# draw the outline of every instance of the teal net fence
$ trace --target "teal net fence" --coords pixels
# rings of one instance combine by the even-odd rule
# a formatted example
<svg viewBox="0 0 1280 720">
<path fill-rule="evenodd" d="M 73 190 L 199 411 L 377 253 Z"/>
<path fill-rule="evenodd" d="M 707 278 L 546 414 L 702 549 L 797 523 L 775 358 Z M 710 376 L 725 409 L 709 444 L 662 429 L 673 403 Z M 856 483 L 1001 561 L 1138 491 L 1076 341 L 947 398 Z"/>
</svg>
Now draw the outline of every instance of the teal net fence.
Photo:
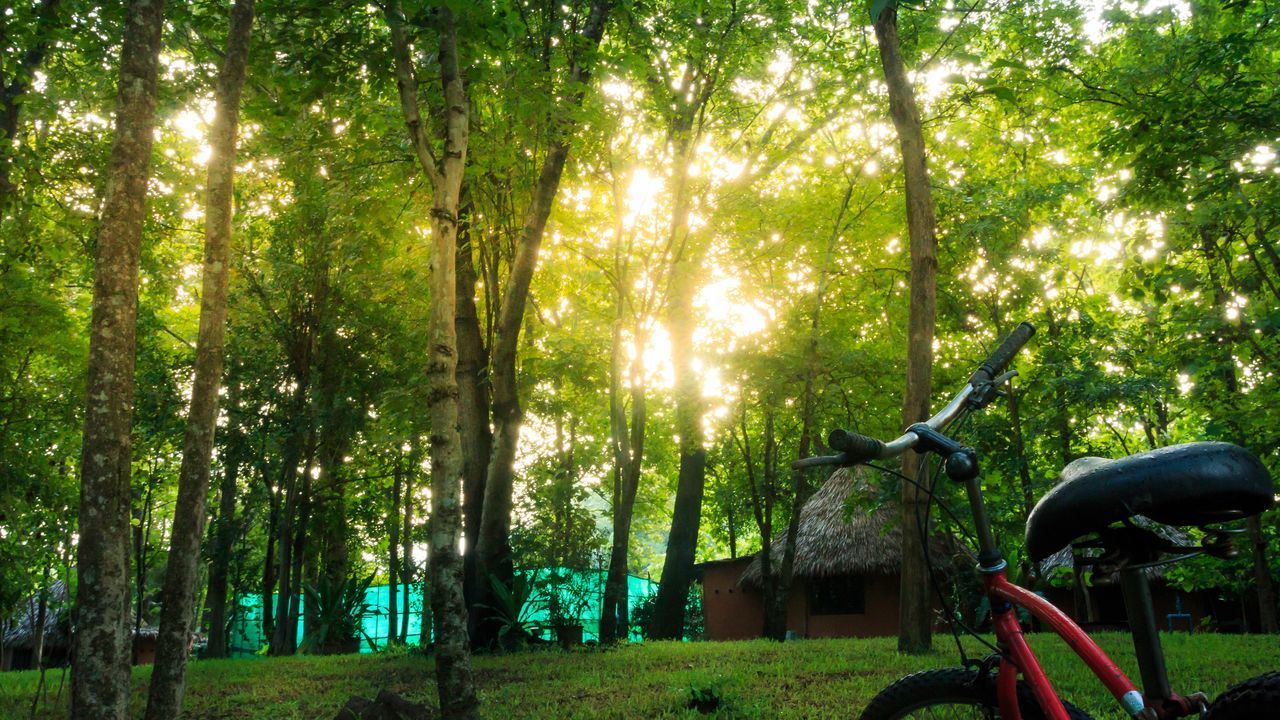
<svg viewBox="0 0 1280 720">
<path fill-rule="evenodd" d="M 583 628 L 583 641 L 598 641 L 605 571 L 578 571 L 561 568 L 543 568 L 517 571 L 533 587 L 521 617 L 535 628 L 533 634 L 545 640 L 555 640 L 548 608 L 556 604 L 549 596 L 555 592 L 560 607 Z M 261 595 L 247 594 L 239 597 L 230 626 L 229 649 L 232 657 L 249 657 L 263 654 L 270 638 L 264 634 L 262 624 L 263 609 Z M 368 587 L 364 601 L 372 610 L 363 617 L 360 653 L 376 652 L 386 647 L 392 636 L 390 624 L 390 588 L 387 584 Z M 406 645 L 417 646 L 423 641 L 423 585 L 408 585 Z M 628 576 L 628 606 L 633 617 L 636 607 L 657 591 L 657 583 L 642 577 Z M 404 622 L 406 588 L 399 585 L 397 595 L 397 626 Z M 304 638 L 305 597 L 298 597 L 297 638 Z M 630 635 L 633 641 L 642 640 L 638 628 L 633 624 Z M 278 595 L 272 595 L 272 608 L 277 607 Z M 429 627 L 425 641 L 430 642 Z"/>
</svg>

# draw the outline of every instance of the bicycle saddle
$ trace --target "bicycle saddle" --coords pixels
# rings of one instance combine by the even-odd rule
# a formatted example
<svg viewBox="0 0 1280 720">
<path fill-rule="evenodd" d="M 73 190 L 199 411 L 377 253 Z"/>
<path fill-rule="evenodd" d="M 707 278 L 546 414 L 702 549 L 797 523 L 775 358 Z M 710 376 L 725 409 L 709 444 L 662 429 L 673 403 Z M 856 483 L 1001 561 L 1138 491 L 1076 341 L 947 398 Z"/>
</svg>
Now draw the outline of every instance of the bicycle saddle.
<svg viewBox="0 0 1280 720">
<path fill-rule="evenodd" d="M 1034 507 L 1028 519 L 1025 534 L 1027 552 L 1033 561 L 1043 560 L 1080 537 L 1102 530 L 1111 524 L 1139 514 L 1166 525 L 1200 526 L 1258 514 L 1273 505 L 1275 491 L 1268 471 L 1254 455 L 1237 445 L 1219 442 L 1195 442 L 1163 448 L 1118 459 L 1086 457 L 1075 460 L 1064 468 L 1057 484 Z"/>
</svg>

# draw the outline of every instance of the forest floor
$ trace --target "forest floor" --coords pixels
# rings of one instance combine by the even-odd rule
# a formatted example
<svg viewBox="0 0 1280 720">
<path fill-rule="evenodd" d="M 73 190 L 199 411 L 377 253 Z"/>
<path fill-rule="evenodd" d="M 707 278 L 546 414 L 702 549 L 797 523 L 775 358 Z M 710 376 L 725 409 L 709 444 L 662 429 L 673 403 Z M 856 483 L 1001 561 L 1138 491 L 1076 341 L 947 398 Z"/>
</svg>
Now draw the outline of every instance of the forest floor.
<svg viewBox="0 0 1280 720">
<path fill-rule="evenodd" d="M 540 650 L 476 657 L 474 663 L 486 719 L 700 717 L 686 706 L 693 692 L 710 691 L 722 700 L 718 718 L 854 718 L 881 687 L 907 672 L 958 663 L 950 636 L 935 636 L 935 653 L 917 657 L 899 655 L 894 638 L 801 641 L 781 644 L 764 641 L 635 644 L 614 649 Z M 435 705 L 433 662 L 417 654 L 401 651 L 373 655 L 197 661 L 190 663 L 184 717 L 190 720 L 333 718 L 351 695 L 373 697 L 384 687 L 412 701 Z M 1274 636 L 1164 635 L 1173 686 L 1185 693 L 1203 689 L 1213 696 L 1232 683 L 1280 666 L 1280 643 Z M 1115 704 L 1059 639 L 1036 634 L 1031 638 L 1060 694 L 1098 718 L 1120 717 Z M 35 672 L 0 673 L 0 719 L 28 718 L 37 677 Z M 1102 634 L 1098 640 L 1136 681 L 1138 676 L 1128 638 L 1121 634 Z M 48 671 L 49 701 L 38 708 L 35 717 L 65 719 L 68 687 L 62 689 L 61 703 L 54 701 L 63 671 Z M 150 668 L 141 666 L 133 672 L 135 714 L 141 718 Z"/>
</svg>

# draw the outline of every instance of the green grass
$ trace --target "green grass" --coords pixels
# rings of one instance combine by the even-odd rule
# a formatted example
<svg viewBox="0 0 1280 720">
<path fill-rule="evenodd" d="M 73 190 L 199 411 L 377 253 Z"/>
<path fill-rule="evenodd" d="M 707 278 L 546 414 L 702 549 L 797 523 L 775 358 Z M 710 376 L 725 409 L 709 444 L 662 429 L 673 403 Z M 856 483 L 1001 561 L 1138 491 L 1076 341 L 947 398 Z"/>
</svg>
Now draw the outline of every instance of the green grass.
<svg viewBox="0 0 1280 720">
<path fill-rule="evenodd" d="M 957 663 L 950 637 L 938 636 L 933 654 L 913 658 L 897 654 L 894 639 L 804 641 L 782 644 L 760 641 L 723 643 L 649 643 L 604 650 L 588 648 L 573 651 L 541 650 L 474 658 L 485 717 L 494 719 L 702 717 L 683 708 L 693 689 L 711 688 L 726 701 L 720 717 L 769 718 L 854 718 L 879 689 L 904 673 Z M 385 687 L 413 701 L 435 704 L 433 662 L 409 653 L 381 655 L 202 661 L 190 664 L 185 717 L 194 720 L 245 718 L 332 718 L 351 695 L 371 697 Z M 1186 692 L 1204 690 L 1212 695 L 1249 676 L 1280 667 L 1280 642 L 1272 636 L 1167 635 L 1163 638 L 1174 688 Z M 1031 638 L 1060 694 L 1099 718 L 1120 716 L 1109 697 L 1066 647 L 1053 636 L 1039 635 Z M 0 719 L 26 718 L 37 677 L 33 672 L 0 674 Z M 1128 638 L 1121 634 L 1102 634 L 1099 641 L 1136 681 L 1137 675 Z M 61 706 L 53 701 L 62 671 L 49 671 L 49 703 L 36 713 L 39 718 L 65 718 L 68 687 L 63 689 Z M 140 718 L 150 669 L 134 669 L 134 708 Z"/>
</svg>

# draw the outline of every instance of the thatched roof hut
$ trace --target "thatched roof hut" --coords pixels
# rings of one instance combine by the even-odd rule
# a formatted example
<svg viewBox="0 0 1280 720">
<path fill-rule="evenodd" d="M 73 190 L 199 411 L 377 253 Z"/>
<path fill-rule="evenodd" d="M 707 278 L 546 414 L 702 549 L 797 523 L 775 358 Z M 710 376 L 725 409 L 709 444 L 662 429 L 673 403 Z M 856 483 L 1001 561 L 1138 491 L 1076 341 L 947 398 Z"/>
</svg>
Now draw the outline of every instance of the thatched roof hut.
<svg viewBox="0 0 1280 720">
<path fill-rule="evenodd" d="M 1197 543 L 1185 530 L 1157 523 L 1142 516 L 1134 516 L 1134 523 L 1140 527 L 1156 534 L 1166 541 L 1176 546 L 1187 547 L 1194 547 Z M 1049 576 L 1059 570 L 1071 571 L 1074 567 L 1076 551 L 1072 545 L 1068 545 L 1041 561 L 1040 566 L 1042 575 Z M 1148 577 L 1153 580 L 1163 578 L 1168 565 L 1163 564 L 1144 569 Z M 1114 580 L 1111 573 L 1097 573 L 1093 581 L 1105 583 Z M 1091 556 L 1099 555 L 1101 550 L 1092 549 L 1083 551 Z"/>
<path fill-rule="evenodd" d="M 70 638 L 70 624 L 68 614 L 62 609 L 68 606 L 68 594 L 66 584 L 59 580 L 51 586 L 48 596 L 45 620 L 44 648 L 68 647 Z M 34 649 L 39 606 L 39 596 L 32 596 L 13 620 L 13 623 L 4 634 L 4 646 L 11 649 L 15 648 Z"/>
<path fill-rule="evenodd" d="M 898 573 L 901 563 L 901 532 L 896 520 L 896 505 L 880 505 L 868 513 L 856 508 L 850 514 L 848 504 L 851 493 L 875 503 L 874 494 L 864 481 L 865 468 L 838 469 L 803 506 L 797 531 L 797 544 L 793 568 L 793 578 L 816 578 L 853 575 Z M 740 584 L 758 588 L 762 578 L 761 562 L 758 554 L 741 577 Z M 778 569 L 786 547 L 786 528 L 775 535 L 771 554 Z"/>
</svg>

